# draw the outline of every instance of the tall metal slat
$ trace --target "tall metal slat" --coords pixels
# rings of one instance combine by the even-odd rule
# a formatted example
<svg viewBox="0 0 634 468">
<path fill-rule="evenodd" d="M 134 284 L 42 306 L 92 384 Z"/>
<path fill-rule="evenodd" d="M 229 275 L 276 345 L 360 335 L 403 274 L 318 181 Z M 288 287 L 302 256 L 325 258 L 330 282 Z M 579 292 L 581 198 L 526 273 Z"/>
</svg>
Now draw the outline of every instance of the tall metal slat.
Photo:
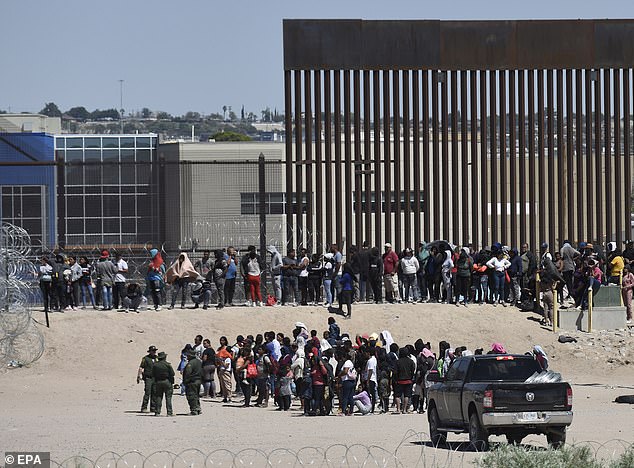
<svg viewBox="0 0 634 468">
<path fill-rule="evenodd" d="M 574 134 L 573 123 L 573 74 L 572 70 L 565 70 L 566 78 L 566 144 L 567 146 L 565 155 L 566 159 L 566 178 L 567 182 L 566 193 L 567 227 L 565 235 L 566 239 L 572 241 L 574 234 L 574 222 L 575 218 L 574 201 L 575 194 L 574 187 L 574 142 L 573 138 Z"/>
<path fill-rule="evenodd" d="M 285 140 L 286 166 L 286 190 L 285 209 L 287 221 L 286 224 L 287 230 L 286 234 L 287 240 L 287 245 L 294 245 L 294 240 L 292 224 L 292 212 L 293 204 L 292 200 L 293 188 L 293 127 L 291 118 L 293 106 L 292 73 L 290 70 L 286 70 L 284 74 L 285 100 L 285 112 L 286 116 L 285 123 L 285 132 L 287 136 Z"/>
<path fill-rule="evenodd" d="M 489 73 L 489 80 L 490 84 L 489 89 L 489 120 L 490 118 L 489 127 L 490 153 L 489 157 L 490 177 L 490 189 L 491 233 L 490 237 L 492 242 L 500 242 L 504 240 L 500 238 L 499 229 L 498 199 L 497 195 L 498 189 L 498 175 L 497 162 L 498 158 L 497 145 L 497 71 L 492 69 Z"/>
<path fill-rule="evenodd" d="M 487 208 L 488 198 L 488 192 L 487 187 L 488 181 L 487 172 L 488 168 L 487 141 L 487 78 L 486 71 L 482 70 L 479 74 L 480 90 L 480 141 L 481 145 L 480 156 L 481 184 L 481 189 L 480 193 L 482 197 L 481 208 L 480 206 L 482 223 L 481 224 L 481 240 L 482 246 L 490 245 L 491 239 L 489 231 L 489 212 Z"/>
<path fill-rule="evenodd" d="M 603 205 L 603 165 L 602 163 L 603 157 L 601 149 L 602 145 L 601 119 L 602 109 L 602 88 L 601 73 L 597 69 L 595 78 L 594 95 L 595 107 L 594 116 L 595 120 L 594 125 L 595 157 L 596 206 L 596 219 L 595 223 L 596 229 L 596 236 L 591 240 L 595 242 L 602 242 L 604 230 Z"/>
<path fill-rule="evenodd" d="M 343 70 L 343 77 L 344 113 L 344 176 L 345 182 L 344 186 L 340 186 L 345 194 L 349 194 L 345 198 L 345 229 L 346 247 L 348 248 L 354 240 L 352 236 L 354 215 L 352 203 L 353 183 L 352 143 L 351 120 L 351 74 L 350 70 Z"/>
<path fill-rule="evenodd" d="M 453 197 L 445 197 L 451 200 L 451 218 L 447 217 L 451 220 L 451 230 L 452 234 L 451 238 L 456 245 L 462 243 L 459 239 L 459 233 L 458 229 L 460 221 L 459 217 L 460 213 L 458 190 L 462 190 L 460 184 L 458 154 L 459 150 L 458 143 L 458 121 L 457 117 L 458 111 L 458 94 L 457 89 L 458 75 L 458 71 L 451 71 L 451 78 L 450 98 L 451 104 L 451 179 L 447 187 L 443 187 L 444 193 L 452 193 Z M 444 181 L 449 179 L 445 176 Z"/>
<path fill-rule="evenodd" d="M 547 85 L 546 89 L 547 107 L 547 136 L 548 148 L 547 152 L 548 180 L 548 189 L 545 193 L 548 198 L 547 212 L 548 224 L 548 240 L 551 245 L 555 246 L 556 232 L 555 212 L 556 210 L 556 180 L 554 146 L 554 77 L 553 69 L 547 70 Z"/>
<path fill-rule="evenodd" d="M 362 197 L 361 182 L 364 174 L 358 173 L 363 170 L 363 166 L 360 162 L 362 158 L 361 151 L 361 96 L 360 71 L 356 69 L 353 73 L 353 90 L 354 122 L 354 153 L 353 157 L 354 163 L 353 168 L 353 179 L 355 198 L 354 215 L 355 237 L 349 241 L 354 243 L 359 247 L 363 240 Z"/>
<path fill-rule="evenodd" d="M 402 72 L 403 120 L 403 164 L 402 168 L 403 180 L 404 205 L 403 209 L 404 225 L 404 236 L 405 246 L 410 248 L 414 247 L 411 238 L 412 233 L 411 214 L 411 197 L 410 181 L 412 169 L 410 143 L 410 118 L 409 113 L 410 101 L 409 97 L 410 91 L 410 82 L 409 71 L 405 70 Z"/>
<path fill-rule="evenodd" d="M 437 194 L 442 200 L 442 209 L 441 213 L 442 219 L 442 238 L 449 239 L 449 228 L 450 210 L 448 197 L 441 196 L 447 188 L 447 179 L 449 176 L 448 133 L 449 128 L 448 89 L 449 72 L 443 71 L 441 85 L 441 97 L 442 119 L 441 123 L 442 135 L 441 176 L 438 180 L 439 187 Z"/>
<path fill-rule="evenodd" d="M 621 248 L 623 240 L 623 218 L 622 187 L 621 156 L 621 90 L 620 69 L 615 69 L 613 73 L 613 85 L 614 131 L 614 175 L 613 180 L 615 181 L 614 188 L 615 224 L 616 236 L 613 240 L 617 242 L 618 248 Z"/>
<path fill-rule="evenodd" d="M 544 218 L 544 214 L 546 209 L 545 197 L 547 192 L 546 183 L 545 166 L 544 130 L 545 124 L 544 115 L 544 73 L 542 69 L 537 70 L 538 98 L 538 161 L 538 213 L 540 213 L 539 220 L 539 242 L 543 242 L 548 240 L 546 233 Z"/>
<path fill-rule="evenodd" d="M 499 122 L 499 134 L 500 148 L 499 155 L 500 191 L 500 204 L 501 208 L 500 215 L 500 241 L 507 245 L 509 240 L 507 228 L 507 221 L 508 217 L 507 206 L 507 176 L 506 159 L 507 155 L 506 136 L 506 98 L 507 94 L 506 85 L 506 71 L 502 70 L 499 73 L 499 107 L 500 111 Z"/>
<path fill-rule="evenodd" d="M 334 117 L 334 131 L 335 137 L 334 141 L 335 157 L 335 165 L 334 169 L 335 183 L 336 190 L 343 190 L 342 165 L 341 148 L 342 144 L 341 137 L 341 70 L 334 70 L 334 105 L 333 109 Z M 339 200 L 334 201 L 335 213 L 335 242 L 341 246 L 343 235 L 343 203 Z"/>
<path fill-rule="evenodd" d="M 521 211 L 517 210 L 517 146 L 516 141 L 517 131 L 516 126 L 517 122 L 516 117 L 516 103 L 517 91 L 516 80 L 517 70 L 509 70 L 509 129 L 510 137 L 509 160 L 509 172 L 510 218 L 510 236 L 511 246 L 519 249 L 518 227 L 517 218 L 521 215 Z"/>
<path fill-rule="evenodd" d="M 461 192 L 462 196 L 461 203 L 461 242 L 463 245 L 470 242 L 469 227 L 469 217 L 470 211 L 468 203 L 468 192 L 467 188 L 470 184 L 468 160 L 468 130 L 467 117 L 468 113 L 467 100 L 467 93 L 468 87 L 466 71 L 460 71 L 460 105 L 461 123 L 460 127 L 461 131 L 461 149 L 460 153 L 461 169 Z"/>
<path fill-rule="evenodd" d="M 612 188 L 614 177 L 612 170 L 612 154 L 611 147 L 612 143 L 611 124 L 612 115 L 611 108 L 611 78 L 612 70 L 608 69 L 603 69 L 604 79 L 604 110 L 603 114 L 604 118 L 604 127 L 605 171 L 603 174 L 599 173 L 599 177 L 603 177 L 605 181 L 605 241 L 613 241 L 613 237 L 614 230 L 612 212 L 613 203 Z"/>
<path fill-rule="evenodd" d="M 625 68 L 623 78 L 623 106 L 624 126 L 623 130 L 624 142 L 624 171 L 625 181 L 623 198 L 625 199 L 624 211 L 626 218 L 626 240 L 630 240 L 631 228 L 631 221 L 626 217 L 631 216 L 631 192 L 632 188 L 631 173 L 631 156 L 632 132 L 630 115 L 631 109 L 631 103 L 630 99 L 631 95 L 631 82 L 630 77 L 631 69 Z"/>
<path fill-rule="evenodd" d="M 382 71 L 383 87 L 383 137 L 384 183 L 385 215 L 385 242 L 393 242 L 392 233 L 392 209 L 391 198 L 392 194 L 391 145 L 391 128 L 390 123 L 391 119 L 390 112 L 390 71 Z"/>
<path fill-rule="evenodd" d="M 575 70 L 575 92 L 576 96 L 575 105 L 575 126 L 576 154 L 576 184 L 577 190 L 575 207 L 587 206 L 587 199 L 584 204 L 584 194 L 587 190 L 585 182 L 590 176 L 590 174 L 584 174 L 583 141 L 583 94 L 582 89 L 583 85 L 582 76 L 582 70 Z M 577 209 L 577 223 L 576 238 L 578 241 L 585 238 L 585 214 L 583 209 Z"/>
<path fill-rule="evenodd" d="M 302 72 L 298 70 L 294 71 L 295 87 L 295 155 L 296 165 L 294 201 L 295 203 L 295 238 L 298 244 L 303 244 L 303 221 L 302 217 L 303 205 L 303 160 L 303 140 L 302 107 Z"/>
<path fill-rule="evenodd" d="M 586 238 L 578 240 L 594 239 L 594 220 L 593 216 L 594 212 L 594 187 L 593 167 L 592 118 L 592 82 L 590 70 L 585 70 L 584 84 L 585 96 L 584 115 L 585 113 L 585 149 L 584 154 L 586 162 L 586 179 L 585 183 L 587 204 L 588 208 L 586 215 Z"/>
<path fill-rule="evenodd" d="M 470 155 L 471 169 L 470 180 L 475 180 L 478 176 L 478 115 L 477 108 L 478 104 L 477 85 L 477 71 L 471 70 L 468 75 L 469 77 L 470 99 L 470 112 L 469 116 L 470 122 Z M 479 214 L 480 208 L 478 196 L 479 190 L 471 190 L 472 203 L 471 206 L 471 231 L 470 240 L 474 248 L 478 248 L 480 239 L 479 232 Z"/>
<path fill-rule="evenodd" d="M 364 162 L 361 166 L 363 169 L 365 209 L 364 212 L 364 241 L 370 242 L 372 233 L 371 196 L 372 193 L 371 186 L 372 181 L 369 161 L 372 161 L 371 150 L 372 152 L 371 137 L 371 100 L 376 97 L 370 94 L 370 71 L 366 70 L 363 73 L 363 108 L 364 106 L 363 118 L 364 140 L 363 145 L 364 149 L 362 158 Z"/>
<path fill-rule="evenodd" d="M 525 78 L 526 74 L 526 70 L 519 70 L 518 83 L 518 159 L 519 203 L 519 226 L 520 234 L 519 243 L 526 243 L 532 242 L 529 237 L 526 228 L 526 217 L 527 213 L 526 206 L 526 190 L 527 186 L 526 181 L 526 132 L 525 125 L 526 121 L 525 117 L 526 113 L 526 83 Z M 531 243 L 530 248 L 536 248 Z"/>
<path fill-rule="evenodd" d="M 314 72 L 314 94 L 315 128 L 315 208 L 316 222 L 315 243 L 315 248 L 314 252 L 319 253 L 324 246 L 323 205 L 323 197 L 321 189 L 323 185 L 323 166 L 322 143 L 322 81 L 321 79 L 322 73 L 321 69 Z"/>
<path fill-rule="evenodd" d="M 557 195 L 558 199 L 557 212 L 557 219 L 558 235 L 560 240 L 567 236 L 565 228 L 567 220 L 566 215 L 566 208 L 563 203 L 565 195 L 564 193 L 566 181 L 565 174 L 565 135 L 564 131 L 565 125 L 564 89 L 564 80 L 563 69 L 557 70 L 557 155 Z"/>
<path fill-rule="evenodd" d="M 331 78 L 332 74 L 330 70 L 324 70 L 324 109 L 325 117 L 324 121 L 325 153 L 325 166 L 324 170 L 326 175 L 325 180 L 325 220 L 326 230 L 324 243 L 333 243 L 337 238 L 333 230 L 333 218 L 335 218 L 333 207 L 333 180 L 332 151 L 333 145 L 332 122 L 332 105 L 333 99 L 331 83 Z"/>
<path fill-rule="evenodd" d="M 430 144 L 429 131 L 429 125 L 430 121 L 429 116 L 429 72 L 426 70 L 422 70 L 422 97 L 423 125 L 423 136 L 422 140 L 423 150 L 423 168 L 422 172 L 423 182 L 423 209 L 424 213 L 423 220 L 423 237 L 425 241 L 430 241 L 431 232 L 430 225 L 431 213 L 432 213 L 430 176 L 431 170 L 429 148 Z"/>
<path fill-rule="evenodd" d="M 312 142 L 313 138 L 312 131 L 312 108 L 311 104 L 312 98 L 312 71 L 308 70 L 304 72 L 304 102 L 305 140 L 304 145 L 306 166 L 305 167 L 306 193 L 306 247 L 312 252 L 314 248 L 313 215 L 312 201 L 313 193 L 313 171 Z"/>
<path fill-rule="evenodd" d="M 535 150 L 535 70 L 528 70 L 528 171 L 529 175 L 528 194 L 528 201 L 529 205 L 528 214 L 529 223 L 528 224 L 530 245 L 535 251 L 539 251 L 536 222 L 537 218 L 537 214 L 535 210 L 535 189 L 536 185 L 535 168 L 536 157 Z"/>
<path fill-rule="evenodd" d="M 383 159 L 381 151 L 381 117 L 380 72 L 376 70 L 372 72 L 372 90 L 373 98 L 372 102 L 373 108 L 373 131 L 374 135 L 373 146 L 374 194 L 375 199 L 374 218 L 374 223 L 375 229 L 373 246 L 379 245 L 383 242 L 382 229 L 382 218 L 383 214 L 382 203 L 382 183 L 381 172 L 383 165 L 382 161 Z M 366 202 L 370 205 L 370 199 Z"/>
<path fill-rule="evenodd" d="M 401 138 L 400 125 L 400 80 L 399 71 L 392 71 L 392 97 L 393 113 L 392 117 L 393 121 L 392 127 L 393 135 L 393 146 L 394 164 L 393 179 L 394 199 L 395 197 L 394 210 L 395 213 L 394 220 L 395 233 L 393 242 L 395 251 L 400 251 L 402 247 L 402 236 L 401 221 L 402 217 L 401 192 L 401 159 L 400 142 Z"/>
<path fill-rule="evenodd" d="M 431 221 L 433 225 L 433 235 L 434 239 L 440 239 L 440 200 L 441 194 L 438 182 L 440 178 L 439 163 L 440 165 L 439 142 L 439 118 L 438 97 L 439 75 L 437 70 L 432 70 L 432 87 L 431 91 L 432 103 L 432 176 L 433 188 L 429 190 L 426 194 L 430 199 L 430 205 L 433 204 L 433 213 L 432 217 L 428 217 Z"/>
<path fill-rule="evenodd" d="M 414 203 L 413 212 L 414 216 L 414 239 L 415 243 L 421 242 L 421 205 L 420 201 L 421 187 L 421 156 L 420 149 L 421 145 L 420 132 L 420 108 L 421 104 L 420 97 L 420 74 L 418 70 L 412 71 L 412 90 L 413 120 L 413 167 Z"/>
</svg>

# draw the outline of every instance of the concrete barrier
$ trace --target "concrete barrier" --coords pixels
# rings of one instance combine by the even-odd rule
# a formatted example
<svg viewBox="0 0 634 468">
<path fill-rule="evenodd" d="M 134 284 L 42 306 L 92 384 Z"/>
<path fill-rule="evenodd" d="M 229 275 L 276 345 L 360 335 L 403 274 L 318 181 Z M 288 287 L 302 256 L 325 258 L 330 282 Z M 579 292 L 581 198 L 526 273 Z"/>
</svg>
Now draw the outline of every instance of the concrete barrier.
<svg viewBox="0 0 634 468">
<path fill-rule="evenodd" d="M 598 307 L 595 305 L 592 312 L 592 330 L 609 330 L 626 328 L 626 315 L 624 307 Z M 558 314 L 558 325 L 561 330 L 582 331 L 588 331 L 588 311 L 584 310 L 572 309 L 559 309 Z"/>
<path fill-rule="evenodd" d="M 612 284 L 601 286 L 598 291 L 594 296 L 594 308 L 603 307 L 619 307 L 623 306 L 621 296 L 621 291 L 620 286 Z"/>
</svg>

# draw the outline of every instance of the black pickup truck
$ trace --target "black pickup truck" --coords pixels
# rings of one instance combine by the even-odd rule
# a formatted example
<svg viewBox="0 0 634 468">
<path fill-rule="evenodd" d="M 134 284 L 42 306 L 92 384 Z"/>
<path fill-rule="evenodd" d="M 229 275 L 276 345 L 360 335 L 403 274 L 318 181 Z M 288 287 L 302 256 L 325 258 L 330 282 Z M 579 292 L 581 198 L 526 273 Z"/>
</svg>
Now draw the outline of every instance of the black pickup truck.
<svg viewBox="0 0 634 468">
<path fill-rule="evenodd" d="M 536 372 L 541 372 L 540 366 L 530 355 L 481 355 L 461 357 L 455 360 L 443 378 L 431 373 L 429 380 L 435 382 L 428 390 L 428 416 L 430 436 L 433 444 L 437 446 L 445 443 L 448 432 L 461 433 L 468 432 L 470 443 L 478 450 L 488 450 L 488 435 L 506 435 L 508 443 L 519 444 L 527 434 L 545 434 L 550 445 L 557 448 L 565 444 L 567 427 L 572 423 L 572 390 L 569 384 L 564 382 L 546 383 L 524 383 Z"/>
</svg>

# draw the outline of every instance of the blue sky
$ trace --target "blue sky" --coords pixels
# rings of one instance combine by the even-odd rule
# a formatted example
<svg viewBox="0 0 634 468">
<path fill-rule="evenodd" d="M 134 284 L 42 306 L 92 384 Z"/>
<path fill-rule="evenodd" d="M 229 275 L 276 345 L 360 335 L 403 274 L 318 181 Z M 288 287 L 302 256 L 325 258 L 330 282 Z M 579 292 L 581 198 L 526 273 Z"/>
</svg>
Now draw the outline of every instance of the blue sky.
<svg viewBox="0 0 634 468">
<path fill-rule="evenodd" d="M 253 1 L 231 0 L 221 2 L 214 0 L 169 1 L 110 0 L 102 2 L 79 0 L 0 0 L 0 109 L 13 111 L 39 111 L 47 101 L 56 102 L 62 110 L 81 105 L 89 109 L 119 107 L 119 80 L 124 79 L 124 107 L 128 112 L 146 107 L 179 115 L 191 110 L 203 113 L 220 112 L 223 105 L 230 105 L 238 115 L 242 105 L 257 114 L 267 106 L 283 109 L 283 69 L 282 18 L 434 19 L 497 19 L 630 18 L 634 16 L 634 1 L 542 0 L 523 1 L 473 0 L 393 0 L 320 0 L 316 1 L 288 0 Z"/>
</svg>

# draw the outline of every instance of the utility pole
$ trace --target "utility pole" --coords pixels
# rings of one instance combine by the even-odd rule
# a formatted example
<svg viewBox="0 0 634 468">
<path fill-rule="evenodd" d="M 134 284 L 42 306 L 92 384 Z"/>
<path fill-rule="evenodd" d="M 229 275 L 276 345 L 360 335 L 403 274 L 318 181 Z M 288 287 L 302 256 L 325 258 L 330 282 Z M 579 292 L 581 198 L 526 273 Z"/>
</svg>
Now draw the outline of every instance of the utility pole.
<svg viewBox="0 0 634 468">
<path fill-rule="evenodd" d="M 124 127 L 123 119 L 124 115 L 123 102 L 123 85 L 124 81 L 125 80 L 122 79 L 118 80 L 120 84 L 120 132 L 123 133 L 123 125 Z"/>
</svg>

